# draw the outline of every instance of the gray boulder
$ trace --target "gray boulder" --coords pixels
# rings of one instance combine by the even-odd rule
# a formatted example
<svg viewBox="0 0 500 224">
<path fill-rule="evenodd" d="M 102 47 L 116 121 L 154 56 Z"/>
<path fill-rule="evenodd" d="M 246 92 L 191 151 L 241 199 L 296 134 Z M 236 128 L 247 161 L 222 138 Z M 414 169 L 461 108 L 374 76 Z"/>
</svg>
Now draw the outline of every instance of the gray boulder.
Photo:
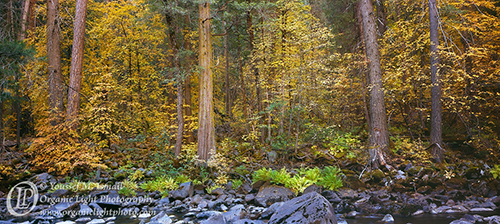
<svg viewBox="0 0 500 224">
<path fill-rule="evenodd" d="M 222 213 L 218 213 L 205 220 L 200 222 L 200 224 L 226 224 L 228 223 L 224 216 L 223 217 Z"/>
<path fill-rule="evenodd" d="M 277 210 L 271 217 L 268 224 L 288 223 L 303 224 L 308 224 L 312 223 L 319 224 L 337 224 L 337 222 L 333 207 L 329 201 L 322 196 L 316 192 L 310 192 L 312 193 L 305 194 L 301 196 L 285 202 L 282 206 L 280 206 Z"/>
<path fill-rule="evenodd" d="M 182 183 L 177 190 L 171 191 L 169 193 L 169 197 L 174 199 L 175 200 L 182 200 L 193 195 L 194 191 L 194 187 L 192 182 L 185 182 L 187 183 Z"/>
<path fill-rule="evenodd" d="M 277 202 L 287 201 L 294 197 L 294 193 L 289 189 L 285 187 L 273 185 L 268 185 L 266 186 L 262 186 L 259 191 L 254 200 L 255 200 L 258 205 L 265 207 L 269 206 Z"/>
<path fill-rule="evenodd" d="M 239 204 L 232 207 L 231 207 L 229 211 L 223 213 L 223 215 L 228 222 L 232 222 L 240 219 L 246 214 L 244 205 Z"/>
<path fill-rule="evenodd" d="M 240 219 L 242 220 L 238 220 L 231 223 L 234 224 L 264 224 L 265 222 L 261 220 L 257 220 L 245 219 Z"/>
</svg>

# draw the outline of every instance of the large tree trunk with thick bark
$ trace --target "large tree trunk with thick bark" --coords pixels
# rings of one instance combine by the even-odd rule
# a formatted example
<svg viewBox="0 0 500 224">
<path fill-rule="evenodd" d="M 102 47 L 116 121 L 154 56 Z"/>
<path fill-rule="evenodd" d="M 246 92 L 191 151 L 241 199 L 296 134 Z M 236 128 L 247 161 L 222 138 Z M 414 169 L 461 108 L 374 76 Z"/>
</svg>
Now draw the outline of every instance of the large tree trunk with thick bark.
<svg viewBox="0 0 500 224">
<path fill-rule="evenodd" d="M 429 0 L 429 9 L 430 31 L 430 38 L 431 44 L 430 48 L 431 54 L 431 82 L 432 84 L 431 91 L 431 142 L 432 154 L 437 163 L 443 160 L 442 127 L 442 120 L 441 115 L 442 111 L 441 96 L 441 86 L 438 69 L 439 61 L 439 54 L 438 50 L 439 42 L 438 23 L 437 0 Z"/>
<path fill-rule="evenodd" d="M 80 104 L 80 95 L 82 79 L 82 75 L 84 46 L 85 28 L 86 14 L 87 4 L 87 0 L 77 0 L 76 4 L 76 8 L 74 26 L 74 31 L 73 44 L 71 64 L 70 75 L 70 80 L 68 94 L 68 98 L 66 114 L 66 120 L 71 122 L 75 122 L 78 116 Z M 77 128 L 76 124 L 73 128 Z"/>
<path fill-rule="evenodd" d="M 212 74 L 211 68 L 212 52 L 212 45 L 210 19 L 210 2 L 199 3 L 199 64 L 201 68 L 200 76 L 199 115 L 198 144 L 198 155 L 201 160 L 208 160 L 210 156 L 210 150 L 215 150 L 215 132 L 213 112 L 213 97 Z"/>
<path fill-rule="evenodd" d="M 60 41 L 60 32 L 58 16 L 59 0 L 47 0 L 47 50 L 48 66 L 47 71 L 48 75 L 49 99 L 49 109 L 53 116 L 52 125 L 56 125 L 58 122 L 60 114 L 63 110 L 63 88 L 62 83 L 61 64 Z"/>
<path fill-rule="evenodd" d="M 380 60 L 379 50 L 377 40 L 377 28 L 375 23 L 373 6 L 370 0 L 360 0 L 360 8 L 362 16 L 363 26 L 363 30 L 365 41 L 365 48 L 366 54 L 369 64 L 369 74 L 370 80 L 369 91 L 370 97 L 369 101 L 370 109 L 369 151 L 370 155 L 370 162 L 373 168 L 376 168 L 380 165 L 386 165 L 386 158 L 389 154 L 388 145 L 389 147 L 389 140 L 387 122 L 387 117 L 385 107 Z"/>
</svg>

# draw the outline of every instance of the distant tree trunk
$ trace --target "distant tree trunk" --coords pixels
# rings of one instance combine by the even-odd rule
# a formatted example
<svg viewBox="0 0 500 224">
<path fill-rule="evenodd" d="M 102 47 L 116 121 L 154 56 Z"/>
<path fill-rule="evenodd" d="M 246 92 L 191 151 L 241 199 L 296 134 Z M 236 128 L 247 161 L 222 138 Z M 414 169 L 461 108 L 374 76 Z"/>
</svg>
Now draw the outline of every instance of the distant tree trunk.
<svg viewBox="0 0 500 224">
<path fill-rule="evenodd" d="M 363 30 L 365 41 L 365 48 L 366 54 L 369 64 L 369 72 L 370 82 L 369 91 L 370 97 L 369 101 L 370 107 L 370 117 L 369 144 L 370 162 L 372 167 L 376 168 L 380 165 L 386 165 L 386 158 L 389 154 L 388 145 L 389 147 L 389 140 L 387 122 L 387 117 L 385 107 L 380 60 L 379 50 L 377 40 L 377 31 L 376 24 L 374 20 L 374 13 L 373 6 L 370 0 L 360 0 L 360 7 L 362 15 L 363 26 Z"/>
<path fill-rule="evenodd" d="M 241 87 L 242 97 L 243 103 L 242 101 L 244 120 L 246 121 L 248 118 L 248 109 L 246 91 L 245 77 L 243 74 L 243 65 L 241 55 L 241 44 L 239 44 L 238 47 L 238 67 L 239 75 L 241 83 Z M 238 44 L 241 41 L 238 34 Z"/>
<path fill-rule="evenodd" d="M 0 100 L 0 139 L 0 144 L 2 144 L 1 148 L 3 148 L 3 142 L 5 137 L 4 132 L 4 124 L 3 120 L 4 114 L 3 112 L 4 108 L 4 101 L 2 100 Z M 3 85 L 1 88 L 1 93 L 3 93 Z"/>
<path fill-rule="evenodd" d="M 256 91 L 256 106 L 257 106 L 256 110 L 257 114 L 261 112 L 263 107 L 262 104 L 261 88 L 260 83 L 260 77 L 259 72 L 255 66 L 256 62 L 251 62 L 250 72 L 254 74 L 254 80 Z M 251 12 L 249 11 L 246 16 L 247 16 L 247 31 L 249 35 L 249 49 L 252 53 L 253 52 L 254 46 L 254 38 L 255 38 L 254 34 L 252 18 Z M 261 127 L 261 132 L 260 141 L 262 142 L 264 141 L 265 129 Z M 263 123 L 260 118 L 259 123 Z"/>
<path fill-rule="evenodd" d="M 184 104 L 188 106 L 185 109 L 185 115 L 188 117 L 192 117 L 192 111 L 191 104 L 192 106 L 191 93 L 191 77 L 189 73 L 185 78 L 184 98 L 185 98 Z M 191 129 L 187 129 L 189 130 L 186 133 L 187 137 L 186 142 L 189 143 L 194 142 L 194 137 L 193 133 Z M 185 39 L 184 44 L 184 48 L 188 50 L 192 50 L 192 49 L 190 41 L 191 40 Z M 191 55 L 187 58 L 188 62 L 188 66 L 192 66 L 193 59 Z M 185 19 L 186 20 L 186 24 L 190 24 L 190 18 L 188 14 Z M 189 127 L 191 122 L 190 120 L 187 120 L 185 126 Z"/>
<path fill-rule="evenodd" d="M 74 28 L 73 46 L 72 53 L 71 65 L 70 74 L 70 80 L 68 94 L 68 98 L 66 114 L 66 120 L 71 122 L 75 122 L 78 116 L 80 103 L 80 95 L 82 79 L 83 54 L 84 50 L 85 24 L 86 18 L 87 0 L 77 0 L 76 5 Z M 76 124 L 73 128 L 77 128 Z"/>
<path fill-rule="evenodd" d="M 30 10 L 30 6 L 31 0 L 24 0 L 24 5 L 22 10 L 21 27 L 21 31 L 19 34 L 19 39 L 24 41 L 27 28 L 28 19 Z"/>
<path fill-rule="evenodd" d="M 180 60 L 178 55 L 179 51 L 179 47 L 176 35 L 181 32 L 178 26 L 175 22 L 173 17 L 167 14 L 166 18 L 169 29 L 169 37 L 170 43 L 172 50 L 172 59 L 174 66 L 174 72 L 173 76 L 176 80 L 177 96 L 176 113 L 177 111 L 177 126 L 178 126 L 176 139 L 175 150 L 175 156 L 177 160 L 181 152 L 184 128 L 183 102 L 183 91 L 182 87 L 183 83 L 183 78 L 181 72 Z"/>
<path fill-rule="evenodd" d="M 185 80 L 185 93 L 184 95 L 185 99 L 185 103 L 187 106 L 185 109 L 185 115 L 188 117 L 192 117 L 192 111 L 191 107 L 192 103 L 191 96 L 191 77 L 188 75 Z M 194 138 L 193 133 L 190 128 L 189 131 L 186 133 L 187 137 L 187 141 L 185 142 L 189 143 L 194 142 Z M 189 128 L 191 121 L 187 120 L 189 121 L 186 121 L 186 124 Z"/>
<path fill-rule="evenodd" d="M 436 162 L 442 162 L 443 158 L 442 129 L 442 120 L 441 115 L 442 111 L 441 94 L 441 86 L 439 74 L 438 70 L 439 60 L 439 54 L 438 50 L 439 42 L 438 23 L 437 0 L 429 0 L 429 18 L 430 22 L 431 60 L 431 82 L 432 84 L 431 91 L 431 142 L 432 154 Z"/>
<path fill-rule="evenodd" d="M 215 150 L 215 133 L 213 111 L 213 93 L 211 63 L 212 57 L 212 45 L 210 19 L 210 3 L 208 2 L 199 3 L 199 64 L 202 69 L 200 73 L 199 114 L 198 145 L 198 155 L 201 160 L 208 160 L 210 156 L 210 150 Z"/>
<path fill-rule="evenodd" d="M 229 76 L 229 59 L 228 40 L 228 32 L 226 28 L 224 38 L 224 53 L 226 61 L 225 66 L 225 86 L 224 84 L 225 92 L 225 113 L 226 115 L 230 120 L 231 116 L 231 106 L 232 108 L 231 102 Z"/>
<path fill-rule="evenodd" d="M 58 17 L 58 10 L 59 4 L 58 0 L 47 0 L 47 50 L 48 66 L 47 70 L 48 75 L 49 95 L 49 109 L 54 119 L 51 122 L 52 125 L 56 125 L 59 121 L 58 117 L 63 110 L 63 97 L 61 64 L 60 41 L 60 29 Z"/>
<path fill-rule="evenodd" d="M 16 148 L 20 149 L 20 137 L 21 133 L 20 132 L 22 116 L 21 115 L 22 110 L 21 105 L 21 99 L 19 90 L 20 86 L 18 85 L 17 84 L 15 91 L 15 95 L 16 99 L 15 102 L 16 120 Z M 19 82 L 19 78 L 17 76 L 16 78 L 16 82 Z"/>
<path fill-rule="evenodd" d="M 183 136 L 184 129 L 183 100 L 183 89 L 182 87 L 183 83 L 179 80 L 178 79 L 177 86 L 177 108 L 178 126 L 176 142 L 175 147 L 175 154 L 176 158 L 178 158 L 181 152 Z"/>
<path fill-rule="evenodd" d="M 379 34 L 383 36 L 386 30 L 387 23 L 386 12 L 384 2 L 383 0 L 377 0 L 376 2 L 377 6 L 376 7 L 378 23 L 378 30 Z"/>
</svg>

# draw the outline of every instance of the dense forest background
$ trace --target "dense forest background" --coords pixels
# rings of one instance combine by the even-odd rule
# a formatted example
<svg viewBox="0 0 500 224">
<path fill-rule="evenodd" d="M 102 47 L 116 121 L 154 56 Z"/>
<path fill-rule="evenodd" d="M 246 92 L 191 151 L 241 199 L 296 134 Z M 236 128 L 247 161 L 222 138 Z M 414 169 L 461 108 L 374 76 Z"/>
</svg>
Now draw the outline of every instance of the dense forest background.
<svg viewBox="0 0 500 224">
<path fill-rule="evenodd" d="M 195 165 L 197 152 L 201 160 L 242 173 L 263 167 L 340 166 L 355 164 L 363 166 L 396 165 L 401 163 L 432 164 L 436 161 L 451 162 L 460 159 L 457 151 L 493 165 L 498 164 L 500 145 L 500 2 L 495 0 L 458 0 L 436 1 L 438 42 L 432 42 L 430 36 L 429 2 L 413 0 L 379 0 L 374 2 L 349 0 L 281 0 L 277 1 L 243 0 L 200 1 L 192 0 L 87 0 L 83 9 L 80 0 L 40 1 L 0 0 L 0 137 L 2 141 L 0 173 L 2 181 L 24 178 L 32 173 L 49 172 L 59 175 L 86 175 L 93 170 L 142 168 L 161 173 L 182 172 L 188 175 L 204 175 L 204 165 Z M 365 15 L 374 15 L 376 40 L 380 63 L 384 118 L 372 114 L 373 109 L 382 105 L 372 102 L 372 90 L 376 85 L 371 75 L 373 61 L 365 50 L 368 46 L 363 4 L 373 5 L 374 9 Z M 381 147 L 381 159 L 374 163 L 372 139 L 378 129 L 374 120 L 387 125 L 388 143 Z M 442 104 L 442 122 L 434 123 L 442 127 L 438 138 L 431 138 L 432 97 Z M 431 57 L 440 58 L 436 68 L 438 82 L 431 81 Z M 431 95 L 431 88 L 440 85 L 440 96 Z M 84 38 L 83 49 L 74 44 Z M 78 53 L 83 62 L 78 73 Z M 439 43 L 432 53 L 430 43 Z M 222 183 L 225 177 L 214 172 Z M 81 80 L 80 86 L 74 85 L 73 80 Z M 75 93 L 80 98 L 75 107 Z"/>
</svg>

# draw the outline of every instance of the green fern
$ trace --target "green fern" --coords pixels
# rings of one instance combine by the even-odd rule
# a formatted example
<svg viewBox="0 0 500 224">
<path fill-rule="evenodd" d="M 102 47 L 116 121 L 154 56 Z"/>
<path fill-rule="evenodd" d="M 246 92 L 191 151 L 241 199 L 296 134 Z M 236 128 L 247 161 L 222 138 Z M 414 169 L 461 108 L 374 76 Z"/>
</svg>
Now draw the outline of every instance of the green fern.
<svg viewBox="0 0 500 224">
<path fill-rule="evenodd" d="M 338 167 L 328 166 L 321 171 L 321 177 L 319 181 L 318 180 L 318 185 L 322 186 L 327 189 L 331 190 L 335 190 L 343 186 L 341 177 L 343 176 L 343 175 Z"/>
<path fill-rule="evenodd" d="M 281 184 L 286 185 L 286 184 L 291 178 L 290 174 L 287 171 L 284 167 L 282 169 L 278 171 L 272 170 L 271 173 L 271 183 L 277 184 Z"/>
<path fill-rule="evenodd" d="M 306 178 L 306 177 L 296 175 L 292 178 L 291 178 L 286 182 L 285 187 L 292 189 L 294 192 L 299 193 L 303 192 L 306 188 L 314 183 L 314 182 Z"/>
<path fill-rule="evenodd" d="M 500 178 L 500 165 L 495 165 L 494 168 L 491 169 L 490 172 L 496 180 L 499 176 Z"/>
<path fill-rule="evenodd" d="M 252 174 L 252 179 L 253 183 L 255 183 L 259 181 L 270 181 L 272 178 L 272 173 L 273 171 L 270 167 L 268 171 L 265 167 L 262 168 L 256 171 Z"/>
</svg>

